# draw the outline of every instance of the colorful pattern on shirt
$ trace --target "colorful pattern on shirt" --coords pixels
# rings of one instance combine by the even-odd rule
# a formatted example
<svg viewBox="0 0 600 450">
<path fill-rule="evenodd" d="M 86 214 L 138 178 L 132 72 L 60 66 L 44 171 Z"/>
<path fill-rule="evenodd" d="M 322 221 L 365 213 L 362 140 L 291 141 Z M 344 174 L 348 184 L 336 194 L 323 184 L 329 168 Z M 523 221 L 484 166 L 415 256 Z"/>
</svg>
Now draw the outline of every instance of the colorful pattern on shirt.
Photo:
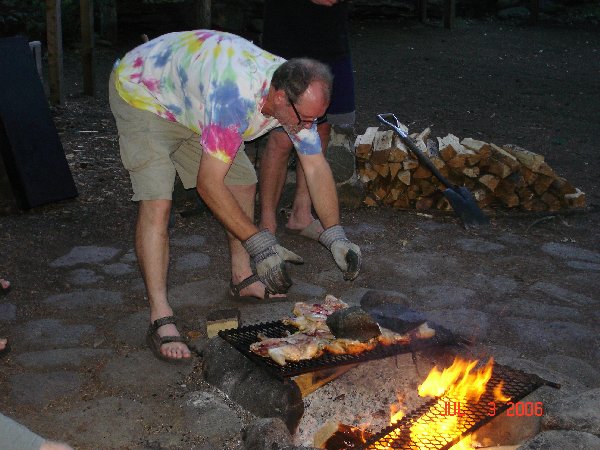
<svg viewBox="0 0 600 450">
<path fill-rule="evenodd" d="M 265 102 L 273 73 L 285 60 L 261 49 L 245 39 L 228 33 L 203 30 L 165 34 L 128 52 L 116 65 L 116 88 L 122 98 L 134 107 L 152 112 L 168 120 L 180 123 L 201 136 L 200 140 L 205 152 L 227 163 L 231 163 L 242 142 L 253 140 L 280 124 L 276 119 L 262 115 L 261 110 Z M 298 151 L 304 154 L 315 154 L 321 151 L 318 134 L 314 125 L 310 130 L 305 130 L 290 136 Z"/>
</svg>

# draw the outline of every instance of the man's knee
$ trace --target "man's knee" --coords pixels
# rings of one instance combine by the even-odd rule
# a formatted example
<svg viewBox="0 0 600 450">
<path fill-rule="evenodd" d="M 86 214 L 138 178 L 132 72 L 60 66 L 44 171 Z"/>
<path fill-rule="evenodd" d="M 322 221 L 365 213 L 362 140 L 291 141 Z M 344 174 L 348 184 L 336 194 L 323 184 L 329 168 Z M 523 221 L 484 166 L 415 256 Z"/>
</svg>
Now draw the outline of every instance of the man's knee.
<svg viewBox="0 0 600 450">
<path fill-rule="evenodd" d="M 289 154 L 293 147 L 292 143 L 288 135 L 284 132 L 276 131 L 272 131 L 269 136 L 269 140 L 267 144 L 266 151 L 269 151 L 272 157 L 288 158 Z"/>
</svg>

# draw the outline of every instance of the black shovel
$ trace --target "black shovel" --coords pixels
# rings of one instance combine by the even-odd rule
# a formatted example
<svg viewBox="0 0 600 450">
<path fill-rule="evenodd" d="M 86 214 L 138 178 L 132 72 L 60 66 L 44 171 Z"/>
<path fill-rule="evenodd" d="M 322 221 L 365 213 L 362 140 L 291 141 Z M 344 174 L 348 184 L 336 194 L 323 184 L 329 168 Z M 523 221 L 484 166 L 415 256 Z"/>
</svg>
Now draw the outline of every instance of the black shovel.
<svg viewBox="0 0 600 450">
<path fill-rule="evenodd" d="M 472 194 L 466 187 L 454 185 L 442 175 L 432 162 L 419 149 L 413 141 L 400 127 L 400 122 L 393 113 L 381 114 L 377 116 L 380 122 L 390 127 L 398 134 L 401 139 L 416 156 L 420 162 L 432 172 L 447 188 L 442 192 L 449 202 L 456 214 L 461 220 L 466 228 L 470 228 L 485 225 L 489 225 L 489 220 L 481 210 Z M 392 117 L 395 123 L 385 120 Z"/>
</svg>

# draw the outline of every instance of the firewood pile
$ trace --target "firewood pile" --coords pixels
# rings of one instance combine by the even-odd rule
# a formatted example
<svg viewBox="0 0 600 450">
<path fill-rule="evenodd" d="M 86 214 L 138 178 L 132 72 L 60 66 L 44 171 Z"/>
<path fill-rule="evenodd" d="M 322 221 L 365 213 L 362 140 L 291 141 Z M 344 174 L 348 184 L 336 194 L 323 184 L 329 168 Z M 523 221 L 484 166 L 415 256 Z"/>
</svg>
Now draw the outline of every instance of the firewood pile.
<svg viewBox="0 0 600 450">
<path fill-rule="evenodd" d="M 511 144 L 502 146 L 469 138 L 460 139 L 451 134 L 443 138 L 430 138 L 431 130 L 427 128 L 420 133 L 410 134 L 417 146 L 432 162 L 442 175 L 458 186 L 466 186 L 473 194 L 480 208 L 512 208 L 533 211 L 553 211 L 585 207 L 585 194 L 556 173 L 544 160 L 543 156 Z M 359 177 L 366 191 L 364 202 L 367 206 L 388 205 L 400 208 L 433 209 L 446 210 L 452 208 L 442 193 L 444 186 L 427 167 L 423 166 L 392 130 L 381 131 L 376 127 L 370 127 L 355 140 L 355 152 Z M 401 125 L 402 129 L 408 133 L 407 126 Z"/>
</svg>

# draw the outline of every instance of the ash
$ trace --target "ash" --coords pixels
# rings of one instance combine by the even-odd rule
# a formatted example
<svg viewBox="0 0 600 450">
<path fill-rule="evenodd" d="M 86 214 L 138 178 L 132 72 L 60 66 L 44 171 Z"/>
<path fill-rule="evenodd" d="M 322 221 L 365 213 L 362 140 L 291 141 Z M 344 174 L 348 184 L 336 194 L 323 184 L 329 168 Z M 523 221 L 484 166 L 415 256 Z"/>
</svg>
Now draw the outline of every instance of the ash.
<svg viewBox="0 0 600 450">
<path fill-rule="evenodd" d="M 417 408 L 427 400 L 418 396 L 417 388 L 435 364 L 430 361 L 419 357 L 416 368 L 409 353 L 408 354 L 360 364 L 304 398 L 305 411 L 294 438 L 295 445 L 312 446 L 314 437 L 317 431 L 330 421 L 351 425 L 376 433 L 389 425 L 391 404 L 401 405 L 405 413 Z"/>
</svg>

